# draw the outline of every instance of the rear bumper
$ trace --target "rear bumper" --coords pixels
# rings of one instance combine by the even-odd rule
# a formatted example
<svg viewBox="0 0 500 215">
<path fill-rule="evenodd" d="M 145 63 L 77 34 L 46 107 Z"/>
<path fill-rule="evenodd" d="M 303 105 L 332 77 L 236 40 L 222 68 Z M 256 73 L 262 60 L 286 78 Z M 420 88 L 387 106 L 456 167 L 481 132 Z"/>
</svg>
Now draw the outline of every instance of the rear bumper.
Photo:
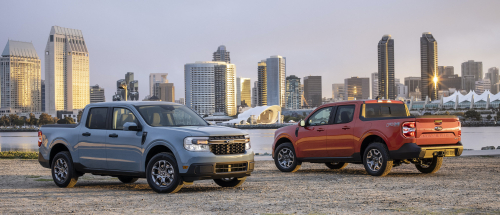
<svg viewBox="0 0 500 215">
<path fill-rule="evenodd" d="M 191 182 L 197 180 L 210 179 L 231 178 L 229 177 L 241 178 L 245 177 L 250 176 L 254 169 L 254 160 L 250 161 L 237 162 L 217 163 L 195 163 L 190 165 L 187 172 L 180 174 L 186 182 Z M 247 165 L 242 169 L 241 164 Z"/>
<path fill-rule="evenodd" d="M 415 143 L 406 143 L 401 147 L 397 150 L 390 151 L 389 153 L 392 159 L 398 160 L 418 158 L 431 158 L 436 156 L 447 157 L 460 156 L 463 151 L 463 146 L 461 142 L 456 143 L 458 144 L 452 145 L 443 145 L 423 146 L 419 146 Z"/>
<path fill-rule="evenodd" d="M 43 157 L 42 153 L 39 153 L 38 160 L 41 165 L 42 166 L 46 168 L 50 168 L 50 164 L 49 160 L 47 160 Z"/>
</svg>

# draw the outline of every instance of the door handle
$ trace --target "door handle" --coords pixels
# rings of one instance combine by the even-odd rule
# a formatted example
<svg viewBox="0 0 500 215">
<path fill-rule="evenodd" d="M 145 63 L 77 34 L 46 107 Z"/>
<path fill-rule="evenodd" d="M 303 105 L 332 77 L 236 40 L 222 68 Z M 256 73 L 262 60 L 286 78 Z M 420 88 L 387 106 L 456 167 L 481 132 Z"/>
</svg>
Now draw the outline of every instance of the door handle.
<svg viewBox="0 0 500 215">
<path fill-rule="evenodd" d="M 114 133 L 112 134 L 111 134 L 108 136 L 114 138 L 118 137 L 118 134 Z"/>
<path fill-rule="evenodd" d="M 91 133 L 87 132 L 83 133 L 82 132 L 82 136 L 91 136 Z"/>
<path fill-rule="evenodd" d="M 321 128 L 318 128 L 317 131 L 320 132 L 325 130 Z"/>
<path fill-rule="evenodd" d="M 345 126 L 341 129 L 346 130 L 351 128 L 347 126 Z"/>
</svg>

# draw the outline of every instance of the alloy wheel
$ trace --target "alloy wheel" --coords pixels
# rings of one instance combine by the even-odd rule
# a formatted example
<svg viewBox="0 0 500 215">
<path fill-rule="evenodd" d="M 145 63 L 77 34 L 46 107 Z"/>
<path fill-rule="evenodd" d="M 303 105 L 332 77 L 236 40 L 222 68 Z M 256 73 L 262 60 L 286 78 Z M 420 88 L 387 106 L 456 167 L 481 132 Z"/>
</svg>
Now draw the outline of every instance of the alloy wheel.
<svg viewBox="0 0 500 215">
<path fill-rule="evenodd" d="M 162 160 L 158 161 L 153 165 L 152 172 L 151 176 L 155 184 L 160 187 L 166 187 L 170 185 L 174 180 L 175 175 L 175 171 L 171 163 L 165 160 Z"/>
<path fill-rule="evenodd" d="M 370 170 L 376 172 L 380 170 L 382 166 L 383 162 L 383 157 L 381 152 L 377 149 L 372 149 L 367 153 L 366 162 L 367 160 L 367 164 Z"/>
<path fill-rule="evenodd" d="M 54 175 L 56 179 L 60 182 L 65 182 L 68 177 L 68 165 L 66 161 L 62 158 L 59 158 L 56 162 L 55 166 L 54 167 Z"/>
<path fill-rule="evenodd" d="M 282 148 L 278 154 L 278 161 L 281 166 L 285 168 L 289 168 L 293 165 L 294 159 L 294 155 L 292 151 L 288 148 Z"/>
</svg>

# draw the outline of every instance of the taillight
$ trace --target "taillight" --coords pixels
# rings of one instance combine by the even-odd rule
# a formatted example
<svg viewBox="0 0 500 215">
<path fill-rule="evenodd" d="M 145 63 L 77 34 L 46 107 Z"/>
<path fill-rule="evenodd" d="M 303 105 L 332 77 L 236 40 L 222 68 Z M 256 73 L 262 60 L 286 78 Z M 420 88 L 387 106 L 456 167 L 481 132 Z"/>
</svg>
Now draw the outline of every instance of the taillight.
<svg viewBox="0 0 500 215">
<path fill-rule="evenodd" d="M 42 144 L 42 131 L 38 131 L 38 146 L 40 147 Z"/>
<path fill-rule="evenodd" d="M 461 137 L 461 123 L 462 122 L 458 121 L 458 130 L 459 128 L 458 133 L 458 137 Z"/>
<path fill-rule="evenodd" d="M 402 132 L 403 136 L 407 137 L 408 138 L 415 137 L 416 127 L 416 123 L 414 122 L 405 122 L 404 124 L 403 122 Z"/>
<path fill-rule="evenodd" d="M 458 133 L 458 137 L 461 137 L 461 130 L 459 130 Z"/>
</svg>

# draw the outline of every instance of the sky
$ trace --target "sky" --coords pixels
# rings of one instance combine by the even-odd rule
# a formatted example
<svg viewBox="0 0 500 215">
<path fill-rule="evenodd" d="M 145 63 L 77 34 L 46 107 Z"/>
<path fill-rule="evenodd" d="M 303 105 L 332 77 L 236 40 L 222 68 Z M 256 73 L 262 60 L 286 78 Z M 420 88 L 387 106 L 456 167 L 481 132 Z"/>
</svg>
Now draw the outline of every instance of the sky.
<svg viewBox="0 0 500 215">
<path fill-rule="evenodd" d="M 443 66 L 454 66 L 456 75 L 461 73 L 461 63 L 468 60 L 483 61 L 483 73 L 490 67 L 500 67 L 500 1 L 462 1 L 458 0 L 440 1 L 297 1 L 217 1 L 3 1 L 0 22 L 0 47 L 5 47 L 8 39 L 33 42 L 42 63 L 42 79 L 45 79 L 43 55 L 51 27 L 55 25 L 81 30 L 89 50 L 90 62 L 90 86 L 97 84 L 105 88 L 106 100 L 110 102 L 116 90 L 116 80 L 125 78 L 125 72 L 134 72 L 139 84 L 140 100 L 149 94 L 149 73 L 168 73 L 168 81 L 175 84 L 175 99 L 184 98 L 184 64 L 199 61 L 209 61 L 219 45 L 225 45 L 231 56 L 231 63 L 236 64 L 237 76 L 251 78 L 252 82 L 257 80 L 257 62 L 273 55 L 280 55 L 287 58 L 286 75 L 295 75 L 302 79 L 306 75 L 321 75 L 323 97 L 332 98 L 332 83 L 341 83 L 350 76 L 369 77 L 371 73 L 377 72 L 377 44 L 384 34 L 391 34 L 395 44 L 395 76 L 403 81 L 404 77 L 420 75 L 420 58 L 419 41 L 423 32 L 431 32 L 438 42 L 438 65 Z"/>
</svg>

